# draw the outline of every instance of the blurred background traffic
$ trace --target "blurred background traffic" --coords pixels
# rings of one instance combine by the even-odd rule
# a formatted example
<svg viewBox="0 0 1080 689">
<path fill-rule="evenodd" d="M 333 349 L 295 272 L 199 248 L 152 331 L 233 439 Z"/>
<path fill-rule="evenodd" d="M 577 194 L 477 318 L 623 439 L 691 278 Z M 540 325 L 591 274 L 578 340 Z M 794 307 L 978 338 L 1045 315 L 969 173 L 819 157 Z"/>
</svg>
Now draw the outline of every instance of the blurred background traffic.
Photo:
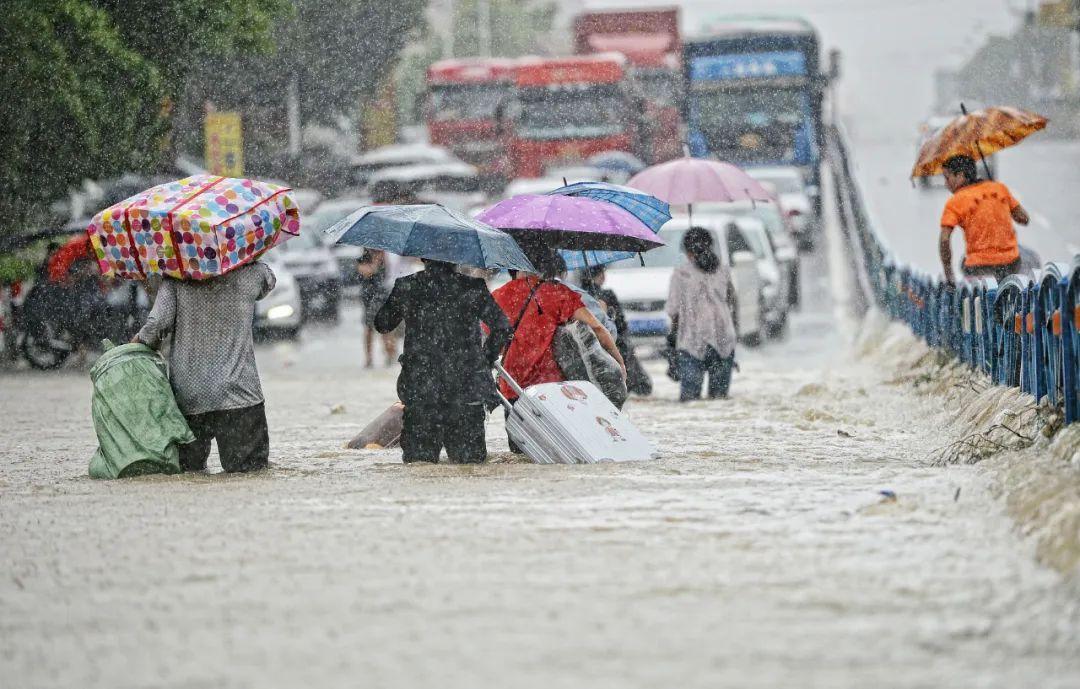
<svg viewBox="0 0 1080 689">
<path fill-rule="evenodd" d="M 343 305 L 359 298 L 367 279 L 357 268 L 364 250 L 324 242 L 320 231 L 368 203 L 435 202 L 469 215 L 501 198 L 589 180 L 622 183 L 645 166 L 686 155 L 734 161 L 767 185 L 775 202 L 684 206 L 661 233 L 669 247 L 608 267 L 606 282 L 624 304 L 630 336 L 645 350 L 660 347 L 669 327 L 663 308 L 670 276 L 682 256 L 676 248 L 691 222 L 709 228 L 734 272 L 739 336 L 750 346 L 785 334 L 790 313 L 800 305 L 803 257 L 820 243 L 823 201 L 822 130 L 829 118 L 843 118 L 855 141 L 862 175 L 897 256 L 933 271 L 936 223 L 944 192 L 931 182 L 916 191 L 905 176 L 916 146 L 965 101 L 972 107 L 1002 100 L 1049 114 L 1055 137 L 1071 137 L 1080 107 L 1076 2 L 916 2 L 917 8 L 890 2 L 689 2 L 663 9 L 639 3 L 520 2 L 509 0 L 267 2 L 216 4 L 211 16 L 169 7 L 121 14 L 99 9 L 100 26 L 73 11 L 59 20 L 88 54 L 70 53 L 51 81 L 34 84 L 31 63 L 8 67 L 23 85 L 3 109 L 11 151 L 0 182 L 0 358 L 13 365 L 52 369 L 104 336 L 122 337 L 143 319 L 151 301 L 139 285 L 103 283 L 63 252 L 95 212 L 159 181 L 199 172 L 279 180 L 292 186 L 304 218 L 303 235 L 267 257 L 279 277 L 278 288 L 259 307 L 256 326 L 264 336 L 297 338 L 311 321 L 337 322 Z M 1075 175 L 1076 145 L 1053 140 L 996 156 L 992 163 L 1035 213 L 1035 231 L 1021 238 L 1045 259 L 1076 254 L 1077 233 L 1068 227 L 1077 203 L 1063 192 Z M 14 14 L 9 30 L 22 30 L 39 49 L 57 37 L 34 33 L 35 8 L 29 4 Z M 94 106 L 102 89 L 130 115 L 123 119 Z M 176 46 L 161 33 L 188 30 L 195 42 Z M 389 281 L 412 268 L 404 261 L 378 277 Z M 107 41 L 109 30 L 131 38 L 122 48 Z M 16 116 L 31 109 L 44 114 L 36 119 Z M 1053 160 L 1039 148 L 1056 146 Z"/>
</svg>

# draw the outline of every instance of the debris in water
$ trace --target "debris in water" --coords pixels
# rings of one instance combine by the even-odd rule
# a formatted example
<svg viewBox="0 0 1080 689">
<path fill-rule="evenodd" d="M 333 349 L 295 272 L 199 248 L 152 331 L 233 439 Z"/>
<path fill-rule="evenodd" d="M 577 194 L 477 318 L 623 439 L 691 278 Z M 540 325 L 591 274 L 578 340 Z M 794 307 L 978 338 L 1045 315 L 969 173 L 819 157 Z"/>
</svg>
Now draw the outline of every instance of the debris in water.
<svg viewBox="0 0 1080 689">
<path fill-rule="evenodd" d="M 343 413 L 347 410 L 344 404 L 339 403 L 334 405 L 330 407 L 329 413 L 332 415 L 338 415 Z"/>
<path fill-rule="evenodd" d="M 882 489 L 884 490 L 879 490 L 879 494 L 883 496 L 881 503 L 893 502 L 897 502 L 897 497 L 896 493 L 892 490 L 888 489 Z"/>
<path fill-rule="evenodd" d="M 954 502 L 958 501 L 961 491 L 961 487 L 957 487 L 957 488 L 954 495 Z"/>
<path fill-rule="evenodd" d="M 837 429 L 837 435 L 844 438 L 853 438 L 854 434 L 841 429 Z"/>
</svg>

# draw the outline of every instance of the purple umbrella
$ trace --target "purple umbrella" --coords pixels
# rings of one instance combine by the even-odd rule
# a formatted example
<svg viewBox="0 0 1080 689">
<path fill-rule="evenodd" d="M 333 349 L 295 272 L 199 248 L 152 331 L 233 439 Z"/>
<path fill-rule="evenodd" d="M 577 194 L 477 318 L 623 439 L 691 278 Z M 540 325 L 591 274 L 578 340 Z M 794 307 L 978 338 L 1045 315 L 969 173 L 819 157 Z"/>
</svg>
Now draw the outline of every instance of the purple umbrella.
<svg viewBox="0 0 1080 689">
<path fill-rule="evenodd" d="M 543 238 L 544 243 L 552 248 L 581 251 L 598 250 L 641 252 L 663 245 L 663 241 L 644 223 L 632 214 L 618 206 L 584 197 L 575 197 L 560 195 L 520 195 L 502 201 L 482 212 L 476 219 L 520 237 L 527 233 Z"/>
<path fill-rule="evenodd" d="M 627 186 L 643 191 L 672 205 L 688 205 L 705 202 L 770 201 L 771 195 L 760 183 L 738 167 L 729 163 L 697 158 L 685 157 L 649 167 L 630 179 Z"/>
</svg>

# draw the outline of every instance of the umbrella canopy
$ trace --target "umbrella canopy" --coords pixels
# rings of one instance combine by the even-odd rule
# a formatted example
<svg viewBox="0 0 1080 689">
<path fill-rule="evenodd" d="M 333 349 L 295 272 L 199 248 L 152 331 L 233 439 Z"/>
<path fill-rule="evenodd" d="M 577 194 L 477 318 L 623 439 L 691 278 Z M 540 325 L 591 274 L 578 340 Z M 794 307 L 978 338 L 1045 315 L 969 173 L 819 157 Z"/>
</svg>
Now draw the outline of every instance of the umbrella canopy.
<svg viewBox="0 0 1080 689">
<path fill-rule="evenodd" d="M 942 174 L 944 163 L 952 157 L 963 155 L 978 160 L 1018 143 L 1030 135 L 1045 128 L 1048 123 L 1047 118 L 1037 114 L 1011 107 L 993 107 L 968 113 L 965 109 L 963 114 L 946 125 L 924 142 L 921 147 L 911 177 L 926 177 Z"/>
<path fill-rule="evenodd" d="M 648 193 L 672 205 L 687 205 L 706 202 L 771 201 L 770 194 L 760 183 L 738 167 L 729 163 L 697 158 L 685 157 L 649 167 L 629 180 L 628 186 Z"/>
<path fill-rule="evenodd" d="M 663 245 L 663 241 L 644 223 L 628 211 L 612 204 L 584 197 L 557 195 L 520 195 L 500 202 L 482 212 L 477 219 L 517 235 L 539 235 L 549 247 L 578 251 L 589 250 L 606 250 L 640 252 Z"/>
<path fill-rule="evenodd" d="M 402 205 L 365 206 L 327 229 L 326 233 L 336 237 L 336 243 L 353 245 L 382 250 L 401 255 L 435 260 L 487 269 L 511 269 L 535 273 L 536 270 L 513 239 L 507 234 L 477 221 L 463 217 L 438 204 Z"/>
<path fill-rule="evenodd" d="M 589 198 L 613 204 L 626 210 L 643 222 L 654 232 L 658 232 L 663 225 L 671 219 L 669 204 L 638 190 L 623 186 L 600 182 L 582 182 L 561 187 L 549 193 Z M 604 265 L 633 257 L 633 252 L 595 250 L 586 252 L 565 250 L 561 253 L 569 271 L 592 266 Z"/>
</svg>

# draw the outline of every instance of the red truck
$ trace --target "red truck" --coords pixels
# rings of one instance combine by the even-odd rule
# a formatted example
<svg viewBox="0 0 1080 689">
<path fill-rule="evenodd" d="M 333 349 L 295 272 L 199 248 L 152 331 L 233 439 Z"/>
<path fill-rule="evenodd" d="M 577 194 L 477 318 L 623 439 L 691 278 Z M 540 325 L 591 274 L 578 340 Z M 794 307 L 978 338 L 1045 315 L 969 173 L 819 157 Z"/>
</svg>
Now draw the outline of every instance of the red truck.
<svg viewBox="0 0 1080 689">
<path fill-rule="evenodd" d="M 549 166 L 579 164 L 593 154 L 608 151 L 638 152 L 638 133 L 641 115 L 640 102 L 628 87 L 628 62 L 622 54 L 599 54 L 586 56 L 555 58 L 524 58 L 519 60 L 515 69 L 517 100 L 508 124 L 507 144 L 510 160 L 510 177 L 540 177 Z"/>
<path fill-rule="evenodd" d="M 617 51 L 626 56 L 631 67 L 632 77 L 645 102 L 641 148 L 650 163 L 662 162 L 682 155 L 682 141 L 680 121 L 682 84 L 681 56 L 682 44 L 679 28 L 679 12 L 676 7 L 635 11 L 604 11 L 584 13 L 576 17 L 574 24 L 575 52 L 580 55 Z"/>
<path fill-rule="evenodd" d="M 500 120 L 514 95 L 514 60 L 498 58 L 466 58 L 439 61 L 430 66 L 427 73 L 428 92 L 425 113 L 431 143 L 446 147 L 463 160 L 478 167 L 483 175 L 501 175 L 500 167 L 502 160 Z"/>
</svg>

